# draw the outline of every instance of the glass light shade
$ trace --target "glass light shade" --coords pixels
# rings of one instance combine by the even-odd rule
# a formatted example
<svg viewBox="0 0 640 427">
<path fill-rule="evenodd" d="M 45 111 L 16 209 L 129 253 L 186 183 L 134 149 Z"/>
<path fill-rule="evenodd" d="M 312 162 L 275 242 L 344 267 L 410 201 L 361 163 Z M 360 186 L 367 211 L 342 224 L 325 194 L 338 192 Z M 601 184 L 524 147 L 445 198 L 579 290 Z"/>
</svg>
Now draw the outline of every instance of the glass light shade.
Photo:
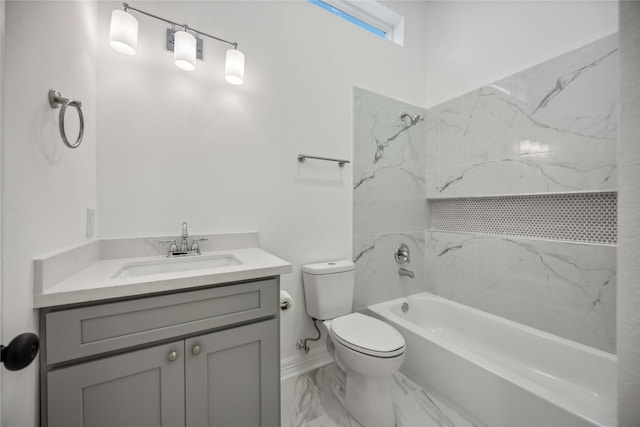
<svg viewBox="0 0 640 427">
<path fill-rule="evenodd" d="M 237 85 L 242 85 L 244 78 L 244 54 L 240 51 L 236 49 L 228 49 L 226 54 L 225 77 L 226 81 L 232 84 Z"/>
<path fill-rule="evenodd" d="M 136 51 L 138 38 L 138 22 L 135 17 L 124 11 L 118 9 L 113 11 L 111 16 L 110 37 L 110 46 L 115 50 L 126 55 L 134 55 Z"/>
<path fill-rule="evenodd" d="M 174 34 L 174 61 L 177 67 L 187 71 L 192 71 L 195 69 L 196 57 L 196 46 L 197 42 L 195 37 L 191 34 L 185 31 L 176 31 Z"/>
</svg>

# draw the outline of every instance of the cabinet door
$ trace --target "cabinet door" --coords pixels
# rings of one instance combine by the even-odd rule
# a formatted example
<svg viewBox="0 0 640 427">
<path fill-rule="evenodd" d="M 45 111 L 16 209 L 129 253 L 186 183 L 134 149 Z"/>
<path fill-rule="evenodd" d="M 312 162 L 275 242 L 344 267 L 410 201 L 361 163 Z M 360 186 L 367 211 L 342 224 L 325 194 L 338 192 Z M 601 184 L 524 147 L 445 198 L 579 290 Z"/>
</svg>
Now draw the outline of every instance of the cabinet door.
<svg viewBox="0 0 640 427">
<path fill-rule="evenodd" d="M 234 328 L 186 340 L 186 425 L 192 427 L 259 427 L 279 427 L 280 409 L 280 375 L 278 318 Z"/>
<path fill-rule="evenodd" d="M 184 341 L 177 342 L 145 349 L 52 371 L 47 374 L 48 418 L 48 427 L 67 427 L 71 426 L 96 427 L 134 426 L 139 427 L 174 427 L 184 425 Z"/>
</svg>

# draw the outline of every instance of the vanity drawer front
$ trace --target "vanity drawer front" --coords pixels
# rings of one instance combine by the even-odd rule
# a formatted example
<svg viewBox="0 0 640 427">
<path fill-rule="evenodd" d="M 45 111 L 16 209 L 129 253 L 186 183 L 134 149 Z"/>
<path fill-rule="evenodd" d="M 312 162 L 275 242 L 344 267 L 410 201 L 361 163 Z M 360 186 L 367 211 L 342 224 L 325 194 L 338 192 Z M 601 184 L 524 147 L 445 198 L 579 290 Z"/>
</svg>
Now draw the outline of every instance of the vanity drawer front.
<svg viewBox="0 0 640 427">
<path fill-rule="evenodd" d="M 66 310 L 45 313 L 47 360 L 47 364 L 51 364 L 112 351 L 207 330 L 225 327 L 255 319 L 276 315 L 278 307 L 278 287 L 276 279 L 258 281 L 199 290 Z"/>
</svg>

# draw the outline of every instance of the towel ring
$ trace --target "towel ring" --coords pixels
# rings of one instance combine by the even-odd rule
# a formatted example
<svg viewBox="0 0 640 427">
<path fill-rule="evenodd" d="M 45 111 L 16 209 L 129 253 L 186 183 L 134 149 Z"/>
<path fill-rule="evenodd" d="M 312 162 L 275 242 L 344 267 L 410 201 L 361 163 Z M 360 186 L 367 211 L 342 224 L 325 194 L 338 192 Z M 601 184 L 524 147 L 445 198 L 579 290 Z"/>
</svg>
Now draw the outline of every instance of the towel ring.
<svg viewBox="0 0 640 427">
<path fill-rule="evenodd" d="M 49 97 L 49 102 L 52 108 L 61 108 L 59 115 L 59 131 L 63 141 L 66 146 L 73 149 L 77 148 L 82 142 L 84 131 L 84 119 L 82 109 L 82 102 L 62 97 L 59 91 L 50 90 L 48 95 Z M 64 120 L 67 108 L 71 106 L 75 108 L 78 114 L 80 126 L 79 127 L 79 133 L 76 140 L 72 145 L 68 140 L 65 129 L 65 124 Z"/>
</svg>

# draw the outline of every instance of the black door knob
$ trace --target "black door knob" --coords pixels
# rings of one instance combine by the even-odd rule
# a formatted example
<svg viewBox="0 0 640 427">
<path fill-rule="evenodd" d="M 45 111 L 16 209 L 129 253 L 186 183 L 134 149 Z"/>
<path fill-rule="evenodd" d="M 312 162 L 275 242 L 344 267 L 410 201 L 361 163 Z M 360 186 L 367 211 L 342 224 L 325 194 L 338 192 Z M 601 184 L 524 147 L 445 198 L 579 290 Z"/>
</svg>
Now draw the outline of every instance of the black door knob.
<svg viewBox="0 0 640 427">
<path fill-rule="evenodd" d="M 3 362 L 6 368 L 13 371 L 22 369 L 29 365 L 36 356 L 39 348 L 39 340 L 36 334 L 30 333 L 24 333 L 14 338 L 9 344 L 8 346 L 0 346 L 0 361 Z"/>
</svg>

